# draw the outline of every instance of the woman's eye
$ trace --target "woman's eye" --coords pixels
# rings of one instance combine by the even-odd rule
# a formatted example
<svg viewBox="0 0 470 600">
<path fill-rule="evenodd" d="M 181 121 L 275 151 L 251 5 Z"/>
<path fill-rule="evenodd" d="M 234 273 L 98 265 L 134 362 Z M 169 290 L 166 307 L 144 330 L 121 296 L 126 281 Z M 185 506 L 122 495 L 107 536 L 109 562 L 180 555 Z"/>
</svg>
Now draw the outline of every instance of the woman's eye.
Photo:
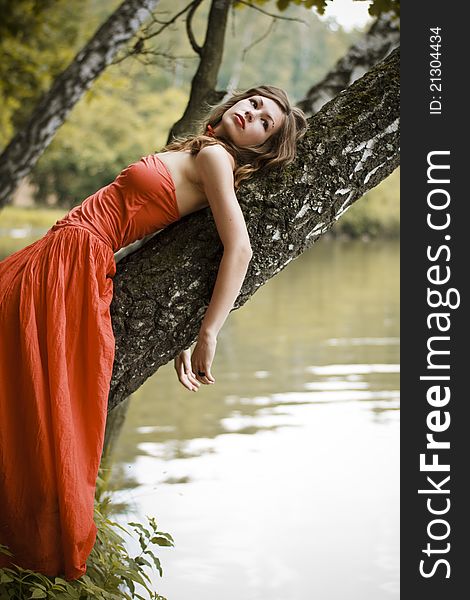
<svg viewBox="0 0 470 600">
<path fill-rule="evenodd" d="M 250 101 L 254 107 L 255 108 L 257 108 L 258 104 L 256 100 L 254 99 L 250 99 Z"/>
<path fill-rule="evenodd" d="M 263 120 L 263 126 L 266 131 L 267 131 L 268 127 L 268 122 L 265 120 Z"/>
</svg>

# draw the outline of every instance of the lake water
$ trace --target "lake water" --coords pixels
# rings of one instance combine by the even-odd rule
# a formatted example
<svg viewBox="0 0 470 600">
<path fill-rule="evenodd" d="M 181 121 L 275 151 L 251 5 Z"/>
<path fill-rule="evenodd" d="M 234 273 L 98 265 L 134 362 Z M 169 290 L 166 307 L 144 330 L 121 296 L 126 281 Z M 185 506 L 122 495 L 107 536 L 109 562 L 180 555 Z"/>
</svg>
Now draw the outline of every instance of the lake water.
<svg viewBox="0 0 470 600">
<path fill-rule="evenodd" d="M 159 549 L 165 575 L 155 579 L 159 593 L 171 600 L 382 600 L 399 597 L 399 243 L 345 241 L 323 240 L 263 287 L 241 310 L 231 314 L 220 335 L 213 370 L 217 383 L 194 394 L 182 389 L 170 364 L 163 368 L 132 396 L 127 419 L 115 450 L 111 480 L 119 521 L 144 520 L 145 515 L 156 516 L 160 528 L 174 536 L 176 547 Z"/>
</svg>

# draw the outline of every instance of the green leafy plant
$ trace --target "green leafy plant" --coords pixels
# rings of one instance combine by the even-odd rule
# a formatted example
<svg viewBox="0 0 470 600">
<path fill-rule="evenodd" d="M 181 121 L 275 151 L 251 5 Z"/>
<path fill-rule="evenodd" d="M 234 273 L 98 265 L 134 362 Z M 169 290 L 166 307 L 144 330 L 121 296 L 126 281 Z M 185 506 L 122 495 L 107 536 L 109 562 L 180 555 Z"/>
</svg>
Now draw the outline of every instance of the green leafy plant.
<svg viewBox="0 0 470 600">
<path fill-rule="evenodd" d="M 170 534 L 159 531 L 155 518 L 148 516 L 146 525 L 134 522 L 129 523 L 127 528 L 110 519 L 110 497 L 100 497 L 95 504 L 95 520 L 98 530 L 96 542 L 87 563 L 87 573 L 76 581 L 66 581 L 59 577 L 48 577 L 30 570 L 17 567 L 0 569 L 0 600 L 25 600 L 41 598 L 59 600 L 166 600 L 153 589 L 150 573 L 156 569 L 162 577 L 161 563 L 155 552 L 155 546 L 174 546 L 174 541 Z M 125 546 L 126 534 L 138 539 L 141 551 L 135 556 L 131 556 Z M 12 556 L 6 547 L 0 545 L 0 553 Z"/>
</svg>

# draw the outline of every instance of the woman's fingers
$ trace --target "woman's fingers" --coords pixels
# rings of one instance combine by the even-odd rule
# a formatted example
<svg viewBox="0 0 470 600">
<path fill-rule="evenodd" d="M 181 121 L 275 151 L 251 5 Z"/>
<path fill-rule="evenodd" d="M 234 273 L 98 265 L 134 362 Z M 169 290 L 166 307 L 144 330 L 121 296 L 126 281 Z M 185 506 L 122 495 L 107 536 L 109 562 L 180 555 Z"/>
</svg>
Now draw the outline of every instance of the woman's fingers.
<svg viewBox="0 0 470 600">
<path fill-rule="evenodd" d="M 174 363 L 178 378 L 181 384 L 189 390 L 192 391 L 199 391 L 200 383 L 195 376 L 191 369 L 190 358 L 189 351 L 185 351 L 179 354 L 175 359 Z"/>
<path fill-rule="evenodd" d="M 208 363 L 192 362 L 192 370 L 195 374 L 198 380 L 206 385 L 208 385 L 215 382 L 215 377 L 212 376 L 211 369 L 211 365 Z"/>
<path fill-rule="evenodd" d="M 210 370 L 210 367 L 208 367 L 206 371 L 206 380 L 207 378 L 210 383 L 215 383 L 215 379 L 212 374 Z"/>
<path fill-rule="evenodd" d="M 210 366 L 208 365 L 205 366 L 201 365 L 196 369 L 196 374 L 199 381 L 205 384 L 211 384 L 215 383 L 215 379 L 212 375 L 210 371 Z"/>
<path fill-rule="evenodd" d="M 210 340 L 204 339 L 198 341 L 191 356 L 192 371 L 197 377 L 198 381 L 206 385 L 215 384 L 215 379 L 211 372 L 212 362 L 215 354 L 216 344 L 215 340 Z"/>
<path fill-rule="evenodd" d="M 175 358 L 174 362 L 174 366 L 178 377 L 178 379 L 183 386 L 189 389 L 188 383 L 186 380 L 184 369 L 184 365 L 180 355 L 179 355 Z"/>
<path fill-rule="evenodd" d="M 196 389 L 193 391 L 197 391 L 198 388 L 199 390 L 200 384 L 195 375 L 192 373 L 186 373 L 187 380 L 191 383 L 190 384 Z"/>
<path fill-rule="evenodd" d="M 183 357 L 184 367 L 185 373 L 187 377 L 191 384 L 199 389 L 200 383 L 197 379 L 195 374 L 192 369 L 191 363 L 190 350 L 188 349 L 182 353 Z"/>
</svg>

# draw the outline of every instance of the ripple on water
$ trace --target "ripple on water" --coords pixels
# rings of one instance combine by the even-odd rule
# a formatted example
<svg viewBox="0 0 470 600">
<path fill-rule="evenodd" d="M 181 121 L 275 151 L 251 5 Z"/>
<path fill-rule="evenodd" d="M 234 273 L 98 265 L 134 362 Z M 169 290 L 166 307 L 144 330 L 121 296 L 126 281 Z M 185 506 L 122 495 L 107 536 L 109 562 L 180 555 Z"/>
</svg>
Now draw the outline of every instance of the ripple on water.
<svg viewBox="0 0 470 600">
<path fill-rule="evenodd" d="M 313 366 L 306 366 L 305 371 L 318 375 L 341 375 L 356 374 L 379 373 L 400 373 L 400 364 L 327 364 L 329 365 Z"/>
</svg>

